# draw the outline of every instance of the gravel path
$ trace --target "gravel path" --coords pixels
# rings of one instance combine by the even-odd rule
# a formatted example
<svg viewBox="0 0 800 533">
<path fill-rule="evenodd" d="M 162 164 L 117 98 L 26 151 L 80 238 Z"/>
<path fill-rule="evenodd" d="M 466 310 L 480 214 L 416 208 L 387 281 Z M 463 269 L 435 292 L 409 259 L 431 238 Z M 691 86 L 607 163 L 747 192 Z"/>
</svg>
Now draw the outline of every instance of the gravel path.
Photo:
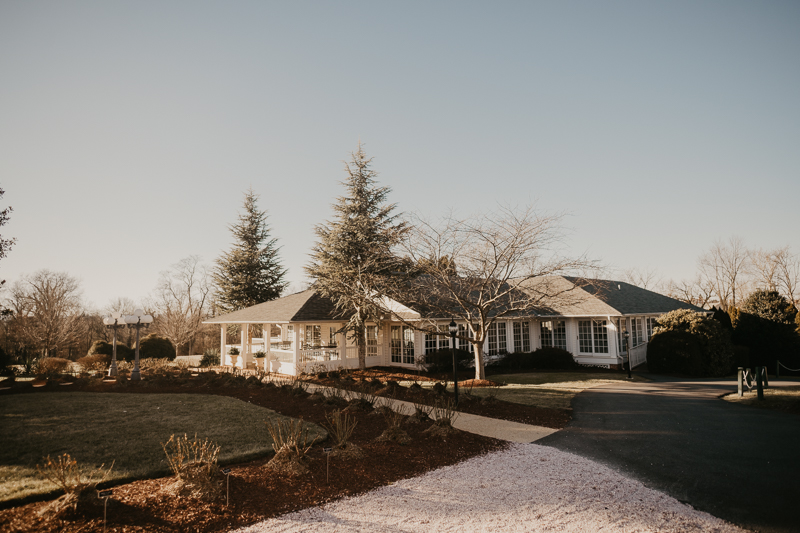
<svg viewBox="0 0 800 533">
<path fill-rule="evenodd" d="M 534 444 L 513 444 L 509 449 L 473 459 L 355 497 L 271 519 L 238 531 L 242 533 L 271 532 L 354 532 L 358 531 L 405 532 L 449 532 L 462 533 L 482 531 L 646 532 L 740 532 L 744 530 L 697 510 L 593 461 L 555 449 Z"/>
</svg>

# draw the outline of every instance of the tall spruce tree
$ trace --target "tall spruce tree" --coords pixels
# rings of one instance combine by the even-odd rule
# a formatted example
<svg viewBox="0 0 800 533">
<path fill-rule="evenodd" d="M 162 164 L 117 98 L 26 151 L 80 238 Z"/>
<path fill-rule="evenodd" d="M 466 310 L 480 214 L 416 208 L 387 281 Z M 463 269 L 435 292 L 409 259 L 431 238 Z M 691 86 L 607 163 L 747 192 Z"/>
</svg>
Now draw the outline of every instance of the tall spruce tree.
<svg viewBox="0 0 800 533">
<path fill-rule="evenodd" d="M 371 169 L 372 158 L 367 158 L 360 142 L 357 151 L 351 153 L 352 160 L 344 165 L 348 176 L 342 183 L 346 189 L 346 196 L 339 197 L 337 203 L 332 205 L 336 218 L 314 228 L 319 240 L 312 249 L 312 262 L 304 269 L 314 281 L 314 289 L 333 300 L 340 315 L 350 317 L 345 329 L 358 346 L 359 368 L 366 368 L 365 324 L 368 320 L 378 322 L 382 312 L 374 303 L 381 279 L 392 274 L 403 263 L 392 253 L 392 248 L 407 230 L 405 223 L 397 221 L 397 215 L 392 215 L 396 205 L 385 203 L 391 188 L 377 186 L 375 179 L 377 173 Z"/>
<path fill-rule="evenodd" d="M 278 298 L 287 284 L 284 280 L 286 272 L 279 261 L 277 239 L 271 238 L 266 222 L 267 216 L 265 212 L 259 210 L 256 204 L 259 196 L 250 188 L 245 194 L 243 206 L 245 211 L 240 214 L 238 222 L 229 227 L 235 238 L 232 249 L 222 254 L 217 260 L 213 275 L 217 290 L 217 306 L 226 313 Z"/>
</svg>

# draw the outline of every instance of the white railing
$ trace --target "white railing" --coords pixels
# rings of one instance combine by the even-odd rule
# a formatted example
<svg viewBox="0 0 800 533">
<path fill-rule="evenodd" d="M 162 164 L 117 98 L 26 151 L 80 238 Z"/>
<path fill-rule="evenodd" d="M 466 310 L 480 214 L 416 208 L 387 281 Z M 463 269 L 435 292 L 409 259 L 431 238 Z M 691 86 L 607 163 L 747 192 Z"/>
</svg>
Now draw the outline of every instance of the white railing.
<svg viewBox="0 0 800 533">
<path fill-rule="evenodd" d="M 630 359 L 631 368 L 634 368 L 646 362 L 647 343 L 631 348 Z"/>
</svg>

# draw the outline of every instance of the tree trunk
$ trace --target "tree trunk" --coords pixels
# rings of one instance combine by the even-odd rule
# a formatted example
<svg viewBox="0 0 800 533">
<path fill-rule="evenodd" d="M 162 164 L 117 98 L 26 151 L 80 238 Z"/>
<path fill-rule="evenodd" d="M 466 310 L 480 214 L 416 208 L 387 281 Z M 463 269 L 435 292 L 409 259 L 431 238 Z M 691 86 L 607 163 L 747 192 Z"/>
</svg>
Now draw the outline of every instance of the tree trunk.
<svg viewBox="0 0 800 533">
<path fill-rule="evenodd" d="M 359 369 L 366 370 L 366 350 L 365 333 L 363 325 L 356 330 L 356 340 L 358 351 Z"/>
<path fill-rule="evenodd" d="M 483 350 L 483 340 L 479 341 L 473 340 L 472 343 L 474 348 L 475 356 L 475 380 L 481 380 L 485 379 L 484 357 Z"/>
</svg>

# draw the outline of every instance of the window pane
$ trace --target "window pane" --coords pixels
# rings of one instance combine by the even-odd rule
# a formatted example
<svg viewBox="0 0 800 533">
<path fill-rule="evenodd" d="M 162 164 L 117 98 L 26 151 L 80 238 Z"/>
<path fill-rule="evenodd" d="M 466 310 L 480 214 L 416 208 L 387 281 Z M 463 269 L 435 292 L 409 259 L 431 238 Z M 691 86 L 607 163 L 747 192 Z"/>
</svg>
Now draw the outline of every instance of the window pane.
<svg viewBox="0 0 800 533">
<path fill-rule="evenodd" d="M 594 353 L 608 353 L 607 323 L 605 320 L 593 320 L 594 346 Z"/>
<path fill-rule="evenodd" d="M 553 338 L 553 346 L 560 349 L 567 350 L 566 341 L 566 332 L 565 321 L 554 321 Z"/>
<path fill-rule="evenodd" d="M 592 321 L 587 320 L 585 321 L 578 321 L 579 331 L 579 351 L 583 353 L 592 353 Z"/>
<path fill-rule="evenodd" d="M 541 343 L 542 347 L 549 347 L 553 346 L 553 336 L 552 321 L 546 321 L 541 323 L 540 329 L 541 333 Z"/>
<path fill-rule="evenodd" d="M 507 353 L 507 330 L 505 322 L 497 323 L 498 347 L 498 353 Z"/>
</svg>

